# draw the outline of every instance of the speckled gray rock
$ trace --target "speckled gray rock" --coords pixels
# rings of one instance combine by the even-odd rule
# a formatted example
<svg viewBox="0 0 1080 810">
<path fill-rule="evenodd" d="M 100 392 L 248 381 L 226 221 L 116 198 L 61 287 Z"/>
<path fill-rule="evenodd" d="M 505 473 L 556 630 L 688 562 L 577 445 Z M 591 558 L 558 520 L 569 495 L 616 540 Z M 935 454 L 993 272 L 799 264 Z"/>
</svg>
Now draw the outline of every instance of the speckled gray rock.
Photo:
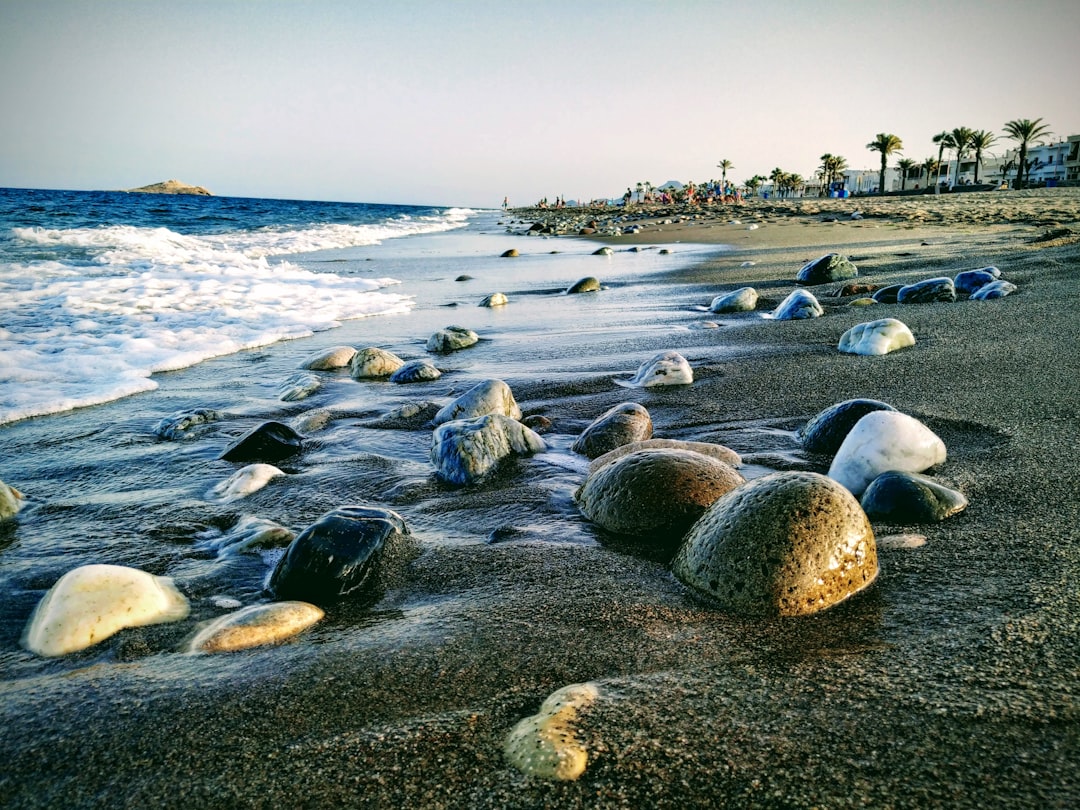
<svg viewBox="0 0 1080 810">
<path fill-rule="evenodd" d="M 808 291 L 799 289 L 794 291 L 783 300 L 767 317 L 777 320 L 785 320 L 806 319 L 819 317 L 824 314 L 824 310 L 816 298 Z"/>
<path fill-rule="evenodd" d="M 441 371 L 434 366 L 429 359 L 419 359 L 407 362 L 399 368 L 390 376 L 389 381 L 393 383 L 402 384 L 421 382 L 437 379 L 441 376 Z"/>
<path fill-rule="evenodd" d="M 961 272 L 954 277 L 954 286 L 958 294 L 970 295 L 982 287 L 1000 278 L 1000 269 L 990 266 L 985 268 Z"/>
<path fill-rule="evenodd" d="M 586 277 L 577 281 L 566 290 L 566 294 L 573 294 L 598 291 L 601 289 L 600 281 L 593 277 Z"/>
<path fill-rule="evenodd" d="M 334 370 L 348 366 L 358 350 L 351 346 L 337 346 L 309 356 L 302 364 L 302 368 L 310 370 Z"/>
<path fill-rule="evenodd" d="M 321 387 L 322 381 L 318 376 L 303 372 L 289 376 L 279 387 L 278 392 L 280 401 L 291 402 L 300 401 L 312 395 Z"/>
<path fill-rule="evenodd" d="M 478 342 L 479 338 L 475 332 L 463 327 L 451 325 L 432 334 L 426 344 L 426 348 L 429 352 L 446 353 L 469 347 Z"/>
<path fill-rule="evenodd" d="M 903 304 L 927 303 L 936 302 L 954 302 L 956 298 L 956 290 L 952 279 L 947 277 L 935 277 L 902 287 L 897 294 L 897 302 Z"/>
<path fill-rule="evenodd" d="M 368 347 L 358 351 L 349 362 L 350 376 L 355 379 L 375 379 L 388 377 L 403 365 L 404 361 L 396 355 L 388 351 L 375 347 Z"/>
<path fill-rule="evenodd" d="M 653 427 L 650 415 L 645 407 L 637 403 L 627 402 L 614 406 L 588 425 L 571 447 L 573 451 L 594 459 L 622 445 L 652 437 Z"/>
<path fill-rule="evenodd" d="M 514 419 L 500 414 L 490 414 L 476 418 L 451 421 L 441 425 L 434 431 L 430 458 L 436 469 L 436 474 L 441 480 L 454 484 L 467 484 L 477 482 L 496 468 L 503 459 L 513 455 L 529 456 L 546 450 L 546 444 L 540 436 Z"/>
<path fill-rule="evenodd" d="M 845 280 L 859 276 L 857 268 L 847 257 L 832 253 L 804 265 L 797 274 L 796 283 L 804 285 L 816 285 Z"/>
<path fill-rule="evenodd" d="M 851 428 L 866 414 L 876 410 L 895 411 L 894 407 L 881 401 L 870 399 L 851 399 L 828 407 L 815 416 L 798 433 L 802 446 L 809 452 L 831 455 L 835 455 Z"/>
<path fill-rule="evenodd" d="M 221 460 L 246 463 L 259 462 L 272 464 L 296 454 L 302 450 L 302 437 L 290 427 L 280 422 L 270 421 L 261 424 L 250 430 L 235 442 L 220 455 Z"/>
<path fill-rule="evenodd" d="M 894 470 L 883 473 L 873 480 L 862 495 L 861 504 L 869 518 L 894 523 L 928 523 L 939 522 L 965 509 L 969 502 L 963 494 L 940 483 L 929 477 L 915 473 Z"/>
<path fill-rule="evenodd" d="M 386 413 L 381 417 L 365 424 L 364 426 L 379 429 L 418 430 L 429 426 L 440 408 L 438 402 L 428 401 L 406 403 Z"/>
<path fill-rule="evenodd" d="M 297 599 L 325 605 L 346 597 L 368 598 L 372 596 L 380 562 L 387 545 L 410 533 L 402 517 L 391 510 L 373 507 L 342 506 L 324 515 L 298 535 L 291 543 L 273 571 L 269 583 L 269 590 L 277 599 Z"/>
<path fill-rule="evenodd" d="M 223 416 L 221 412 L 207 408 L 198 408 L 190 410 L 177 412 L 160 420 L 153 429 L 154 433 L 162 439 L 171 440 L 183 439 L 194 436 L 193 428 L 221 420 Z"/>
<path fill-rule="evenodd" d="M 490 379 L 481 382 L 439 410 L 432 422 L 437 425 L 453 420 L 473 418 L 493 413 L 504 415 L 516 420 L 520 419 L 522 414 L 510 388 L 503 380 Z"/>
<path fill-rule="evenodd" d="M 999 279 L 991 282 L 981 287 L 970 295 L 970 300 L 990 300 L 1002 298 L 1018 290 L 1016 285 L 1008 281 Z"/>
<path fill-rule="evenodd" d="M 799 616 L 814 613 L 839 603 L 869 586 L 879 573 L 873 530 L 858 501 L 845 489 L 827 477 L 811 472 L 780 472 L 750 481 L 717 500 L 691 529 L 673 562 L 673 571 L 680 580 L 694 590 L 717 600 L 722 608 L 736 614 L 755 617 Z"/>
<path fill-rule="evenodd" d="M 667 535 L 669 540 L 676 542 L 716 499 L 743 483 L 743 477 L 730 465 L 707 456 L 687 450 L 656 448 L 629 453 L 605 465 L 590 475 L 574 496 L 583 515 L 606 530 L 618 534 L 638 536 Z"/>
<path fill-rule="evenodd" d="M 880 288 L 872 294 L 871 298 L 879 303 L 897 303 L 897 297 L 899 292 L 905 285 L 896 284 Z"/>
<path fill-rule="evenodd" d="M 759 297 L 757 291 L 751 287 L 746 287 L 715 297 L 709 307 L 710 311 L 716 313 L 751 311 L 755 309 Z"/>
<path fill-rule="evenodd" d="M 673 449 L 686 450 L 702 454 L 723 462 L 733 467 L 741 466 L 742 460 L 739 454 L 728 447 L 714 443 L 651 438 L 632 442 L 620 446 L 595 458 L 590 464 L 589 469 L 590 473 L 624 455 L 638 450 L 653 449 Z"/>
</svg>

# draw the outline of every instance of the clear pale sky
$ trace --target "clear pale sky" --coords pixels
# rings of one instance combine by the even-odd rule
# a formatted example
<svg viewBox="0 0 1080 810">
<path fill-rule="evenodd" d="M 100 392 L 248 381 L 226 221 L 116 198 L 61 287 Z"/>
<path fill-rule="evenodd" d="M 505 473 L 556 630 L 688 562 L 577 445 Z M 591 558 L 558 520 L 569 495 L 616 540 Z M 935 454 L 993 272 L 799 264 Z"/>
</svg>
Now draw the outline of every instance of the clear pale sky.
<svg viewBox="0 0 1080 810">
<path fill-rule="evenodd" d="M 742 0 L 523 0 L 343 0 L 200 2 L 181 0 L 0 0 L 0 186 L 84 189 L 128 188 L 172 178 L 207 187 L 217 195 L 478 206 L 526 205 L 540 198 L 616 196 L 636 182 L 719 178 L 718 160 L 731 159 L 737 182 L 776 167 L 810 176 L 826 152 L 844 156 L 853 168 L 878 166 L 866 145 L 879 131 L 899 135 L 909 158 L 937 156 L 931 135 L 960 125 L 999 133 L 995 154 L 1012 144 L 1000 135 L 1004 121 L 1042 117 L 1058 139 L 1080 131 L 1080 3 L 1076 0 Z"/>
</svg>

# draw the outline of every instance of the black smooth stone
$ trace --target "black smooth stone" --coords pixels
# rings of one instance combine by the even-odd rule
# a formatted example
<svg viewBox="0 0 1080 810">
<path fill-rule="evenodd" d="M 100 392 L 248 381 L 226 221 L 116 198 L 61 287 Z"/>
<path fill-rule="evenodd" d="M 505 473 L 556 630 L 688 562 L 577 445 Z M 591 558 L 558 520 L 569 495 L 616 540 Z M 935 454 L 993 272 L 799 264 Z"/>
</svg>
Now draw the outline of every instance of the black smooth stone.
<svg viewBox="0 0 1080 810">
<path fill-rule="evenodd" d="M 957 293 L 970 295 L 985 285 L 994 281 L 1000 277 L 1000 272 L 995 268 L 987 268 L 962 272 L 955 276 L 954 285 Z"/>
<path fill-rule="evenodd" d="M 870 519 L 899 523 L 937 523 L 967 507 L 968 501 L 964 495 L 926 476 L 902 471 L 887 471 L 874 479 L 863 494 L 860 505 Z"/>
<path fill-rule="evenodd" d="M 376 594 L 379 569 L 387 547 L 395 538 L 408 535 L 409 531 L 403 519 L 393 511 L 375 507 L 343 506 L 325 515 L 308 527 L 293 540 L 271 575 L 268 589 L 277 599 L 296 599 L 321 604 L 331 603 L 346 597 L 373 598 Z"/>
<path fill-rule="evenodd" d="M 956 290 L 952 279 L 947 277 L 938 277 L 924 280 L 904 287 L 897 293 L 897 302 L 903 304 L 942 302 L 954 302 L 956 298 Z"/>
<path fill-rule="evenodd" d="M 894 407 L 881 401 L 870 399 L 853 399 L 838 403 L 827 408 L 812 418 L 798 433 L 804 448 L 810 452 L 831 455 L 835 455 L 846 436 L 858 421 L 867 414 L 877 410 L 896 411 Z"/>
<path fill-rule="evenodd" d="M 287 425 L 273 420 L 256 426 L 221 454 L 220 459 L 232 462 L 257 463 L 275 463 L 298 453 L 302 450 L 303 437 Z"/>
<path fill-rule="evenodd" d="M 872 294 L 872 298 L 879 303 L 896 303 L 898 293 L 905 285 L 897 284 L 884 287 L 876 291 Z"/>
</svg>

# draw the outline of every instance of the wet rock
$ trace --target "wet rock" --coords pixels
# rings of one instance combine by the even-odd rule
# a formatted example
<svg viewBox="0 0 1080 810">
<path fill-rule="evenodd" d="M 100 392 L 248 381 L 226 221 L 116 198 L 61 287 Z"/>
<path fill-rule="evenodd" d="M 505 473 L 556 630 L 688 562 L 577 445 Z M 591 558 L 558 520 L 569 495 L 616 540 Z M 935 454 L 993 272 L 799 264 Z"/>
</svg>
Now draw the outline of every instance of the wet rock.
<svg viewBox="0 0 1080 810">
<path fill-rule="evenodd" d="M 221 412 L 207 408 L 198 408 L 191 410 L 177 412 L 160 420 L 153 429 L 154 433 L 162 439 L 175 440 L 186 438 L 194 435 L 192 428 L 221 420 L 222 416 Z"/>
<path fill-rule="evenodd" d="M 320 378 L 314 375 L 305 373 L 299 373 L 291 376 L 284 381 L 278 389 L 279 399 L 286 402 L 301 401 L 317 391 L 321 386 L 322 382 Z"/>
<path fill-rule="evenodd" d="M 567 294 L 575 294 L 589 292 L 599 291 L 601 288 L 600 282 L 594 277 L 586 277 L 579 280 L 569 287 L 565 292 Z"/>
<path fill-rule="evenodd" d="M 434 380 L 441 376 L 441 371 L 437 368 L 427 359 L 420 359 L 407 362 L 396 370 L 389 378 L 390 383 L 404 384 Z"/>
<path fill-rule="evenodd" d="M 640 450 L 655 449 L 668 449 L 692 451 L 710 457 L 734 467 L 741 466 L 742 460 L 739 454 L 728 447 L 714 443 L 650 438 L 621 445 L 601 455 L 594 458 L 589 467 L 590 473 L 626 454 Z"/>
<path fill-rule="evenodd" d="M 900 471 L 888 471 L 874 478 L 861 497 L 861 505 L 869 518 L 894 523 L 928 523 L 939 522 L 965 509 L 969 502 L 964 495 L 924 475 Z"/>
<path fill-rule="evenodd" d="M 406 403 L 388 412 L 381 417 L 367 424 L 368 427 L 387 429 L 416 430 L 429 426 L 440 409 L 439 403 L 430 401 L 421 401 Z"/>
<path fill-rule="evenodd" d="M 396 355 L 388 351 L 375 347 L 368 347 L 358 351 L 349 363 L 350 375 L 353 379 L 375 379 L 388 377 L 403 365 L 404 361 Z"/>
<path fill-rule="evenodd" d="M 187 645 L 187 652 L 207 653 L 226 652 L 279 643 L 295 636 L 321 620 L 325 615 L 322 609 L 307 602 L 295 601 L 284 601 L 250 606 L 217 618 L 198 631 Z"/>
<path fill-rule="evenodd" d="M 462 274 L 454 278 L 455 282 L 464 282 L 475 278 L 470 275 L 466 274 Z"/>
<path fill-rule="evenodd" d="M 956 292 L 952 278 L 945 277 L 935 277 L 902 287 L 897 294 L 897 302 L 903 304 L 927 303 L 936 302 L 954 302 L 956 298 Z"/>
<path fill-rule="evenodd" d="M 946 449 L 942 440 L 927 427 L 912 417 L 899 412 L 878 410 L 863 416 L 848 433 L 833 459 L 828 475 L 859 497 L 868 485 L 881 473 L 892 470 L 920 472 L 946 461 Z"/>
<path fill-rule="evenodd" d="M 373 599 L 381 560 L 388 545 L 410 534 L 404 520 L 394 511 L 374 507 L 342 506 L 324 515 L 301 532 L 290 545 L 272 573 L 268 588 L 277 599 L 294 599 L 324 605 L 346 597 Z"/>
<path fill-rule="evenodd" d="M 647 409 L 637 403 L 627 402 L 615 406 L 596 419 L 584 430 L 571 447 L 573 451 L 592 459 L 602 455 L 622 445 L 650 438 L 654 429 Z"/>
<path fill-rule="evenodd" d="M 539 778 L 563 781 L 573 781 L 584 773 L 588 762 L 588 752 L 575 733 L 574 725 L 578 711 L 594 702 L 599 696 L 598 690 L 589 682 L 564 687 L 555 692 L 544 701 L 537 714 L 521 720 L 509 734 L 504 745 L 504 755 L 508 763 L 526 775 Z"/>
<path fill-rule="evenodd" d="M 655 536 L 670 545 L 676 544 L 694 523 L 716 499 L 743 483 L 743 477 L 729 465 L 708 456 L 686 450 L 659 448 L 633 451 L 594 471 L 576 492 L 574 497 L 583 515 L 606 530 L 617 534 L 637 536 Z"/>
<path fill-rule="evenodd" d="M 516 249 L 508 249 L 501 254 L 500 257 L 505 258 L 518 257 L 520 252 Z"/>
<path fill-rule="evenodd" d="M 906 285 L 896 284 L 883 287 L 874 292 L 871 297 L 879 303 L 897 303 L 897 297 L 900 291 Z"/>
<path fill-rule="evenodd" d="M 845 353 L 873 356 L 883 355 L 902 348 L 914 345 L 915 339 L 909 328 L 899 320 L 892 318 L 887 318 L 853 326 L 842 335 L 838 344 L 838 351 Z"/>
<path fill-rule="evenodd" d="M 970 295 L 982 287 L 1000 278 L 1000 269 L 991 266 L 985 268 L 961 272 L 954 277 L 954 287 L 958 294 Z"/>
<path fill-rule="evenodd" d="M 536 432 L 541 434 L 549 430 L 553 424 L 549 418 L 539 414 L 535 414 L 526 416 L 521 419 L 522 424 Z"/>
<path fill-rule="evenodd" d="M 299 453 L 302 449 L 303 438 L 294 430 L 281 422 L 269 421 L 259 425 L 249 431 L 221 454 L 219 458 L 226 461 L 247 463 L 260 462 L 272 464 Z"/>
<path fill-rule="evenodd" d="M 613 255 L 613 250 L 609 247 L 604 246 L 594 251 L 592 255 L 607 256 Z"/>
<path fill-rule="evenodd" d="M 214 486 L 207 494 L 207 499 L 223 503 L 231 502 L 247 496 L 263 488 L 274 478 L 285 474 L 281 469 L 269 464 L 259 463 L 246 466 L 237 471 L 226 480 Z"/>
<path fill-rule="evenodd" d="M 878 574 L 877 552 L 870 522 L 851 493 L 827 477 L 811 472 L 780 472 L 755 479 L 731 491 L 713 503 L 688 534 L 673 563 L 674 574 L 691 589 L 715 599 L 722 608 L 736 614 L 754 617 L 797 616 L 811 614 L 835 605 L 869 586 Z"/>
<path fill-rule="evenodd" d="M 188 601 L 175 587 L 171 578 L 155 576 L 140 570 L 122 566 L 95 564 L 76 568 L 63 575 L 42 598 L 28 622 L 22 641 L 24 647 L 41 656 L 59 656 L 85 649 L 101 642 L 125 628 L 178 621 L 189 615 Z"/>
<path fill-rule="evenodd" d="M 6 520 L 15 516 L 22 507 L 24 503 L 24 495 L 16 489 L 0 481 L 0 521 Z"/>
<path fill-rule="evenodd" d="M 824 314 L 824 310 L 816 298 L 806 290 L 795 290 L 782 301 L 767 317 L 777 320 L 783 320 L 806 319 L 819 317 Z"/>
<path fill-rule="evenodd" d="M 796 283 L 809 286 L 841 281 L 858 276 L 858 269 L 847 257 L 834 253 L 830 253 L 803 266 L 796 276 Z"/>
<path fill-rule="evenodd" d="M 628 380 L 615 379 L 614 383 L 626 387 L 654 387 L 678 385 L 687 385 L 693 383 L 693 373 L 689 364 L 682 355 L 674 351 L 667 351 L 654 356 L 641 365 L 633 377 Z"/>
<path fill-rule="evenodd" d="M 870 399 L 851 399 L 828 407 L 811 419 L 799 432 L 799 437 L 804 448 L 809 452 L 830 455 L 834 455 L 851 429 L 862 417 L 871 412 L 880 410 L 895 411 L 892 405 L 876 400 Z"/>
<path fill-rule="evenodd" d="M 350 346 L 337 346 L 309 356 L 301 365 L 302 368 L 310 370 L 332 370 L 347 367 L 358 350 Z"/>
<path fill-rule="evenodd" d="M 970 296 L 970 300 L 990 300 L 1002 298 L 1018 290 L 1016 285 L 1005 280 L 996 280 L 981 287 Z"/>
<path fill-rule="evenodd" d="M 463 327 L 451 325 L 432 334 L 425 345 L 428 352 L 446 353 L 469 347 L 478 342 L 479 338 L 475 332 Z"/>
<path fill-rule="evenodd" d="M 508 303 L 508 299 L 506 295 L 500 292 L 487 295 L 481 302 L 479 306 L 491 308 L 503 306 Z"/>
<path fill-rule="evenodd" d="M 227 531 L 208 529 L 198 535 L 194 547 L 197 551 L 214 553 L 217 558 L 221 559 L 263 549 L 281 548 L 287 546 L 296 536 L 294 532 L 268 519 L 251 516 L 243 516 Z"/>
<path fill-rule="evenodd" d="M 751 311 L 755 309 L 758 299 L 758 292 L 753 287 L 746 287 L 715 297 L 709 307 L 710 311 L 716 313 Z"/>
<path fill-rule="evenodd" d="M 481 382 L 439 410 L 436 414 L 433 421 L 435 425 L 458 419 L 467 419 L 494 413 L 504 415 L 516 420 L 521 418 L 521 411 L 510 388 L 503 380 L 490 379 Z"/>
<path fill-rule="evenodd" d="M 547 450 L 546 445 L 540 436 L 516 420 L 501 414 L 489 414 L 474 418 L 450 421 L 440 425 L 434 432 L 430 458 L 436 469 L 437 477 L 449 483 L 462 485 L 477 482 L 497 467 L 502 460 L 512 455 L 528 456 Z"/>
<path fill-rule="evenodd" d="M 848 297 L 853 295 L 868 296 L 875 292 L 879 288 L 875 285 L 859 283 L 846 283 L 835 292 L 835 297 Z"/>
</svg>

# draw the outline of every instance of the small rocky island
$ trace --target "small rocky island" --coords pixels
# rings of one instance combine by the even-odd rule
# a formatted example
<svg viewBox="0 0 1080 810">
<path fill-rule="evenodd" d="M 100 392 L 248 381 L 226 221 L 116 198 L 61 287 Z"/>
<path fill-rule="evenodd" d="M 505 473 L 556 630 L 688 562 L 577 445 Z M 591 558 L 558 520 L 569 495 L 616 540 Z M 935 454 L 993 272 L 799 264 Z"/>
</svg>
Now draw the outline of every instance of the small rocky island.
<svg viewBox="0 0 1080 810">
<path fill-rule="evenodd" d="M 194 186 L 183 183 L 177 180 L 169 180 L 157 183 L 141 187 L 123 190 L 129 193 L 174 194 L 183 194 L 192 195 L 213 196 L 209 190 L 200 186 Z"/>
</svg>

